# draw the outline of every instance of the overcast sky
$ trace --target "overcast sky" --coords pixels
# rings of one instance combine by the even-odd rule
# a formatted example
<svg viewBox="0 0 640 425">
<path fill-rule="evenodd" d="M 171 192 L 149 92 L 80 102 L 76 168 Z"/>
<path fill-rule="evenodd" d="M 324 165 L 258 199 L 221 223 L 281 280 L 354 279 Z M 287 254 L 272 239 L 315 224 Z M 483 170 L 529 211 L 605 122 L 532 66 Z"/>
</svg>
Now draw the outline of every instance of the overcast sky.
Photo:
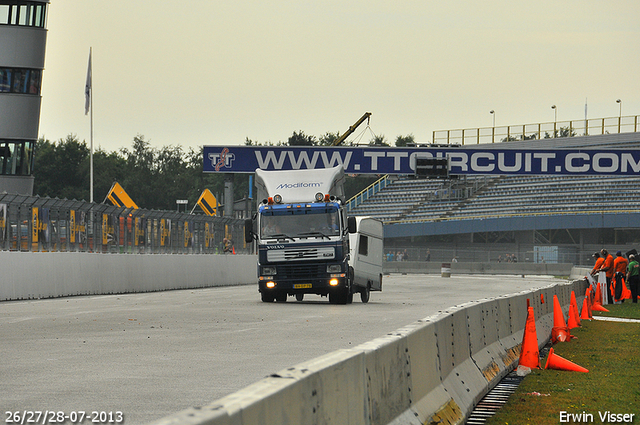
<svg viewBox="0 0 640 425">
<path fill-rule="evenodd" d="M 155 146 L 240 145 L 247 138 L 260 142 L 286 141 L 295 130 L 319 137 L 327 132 L 343 132 L 366 112 L 371 112 L 370 130 L 361 136 L 368 142 L 372 132 L 393 142 L 398 135 L 413 134 L 417 142 L 430 142 L 434 130 L 491 127 L 494 109 L 496 126 L 554 121 L 553 104 L 557 105 L 558 120 L 584 120 L 586 99 L 589 118 L 618 117 L 621 98 L 623 115 L 640 115 L 640 2 L 636 0 L 491 1 L 315 0 L 228 1 L 218 0 L 167 1 L 163 0 L 50 0 L 47 44 L 39 134 L 54 142 L 73 132 L 82 140 L 90 141 L 90 118 L 84 114 L 84 90 L 89 49 L 93 48 L 94 144 L 108 151 L 129 148 L 135 135 L 141 134 Z"/>
</svg>

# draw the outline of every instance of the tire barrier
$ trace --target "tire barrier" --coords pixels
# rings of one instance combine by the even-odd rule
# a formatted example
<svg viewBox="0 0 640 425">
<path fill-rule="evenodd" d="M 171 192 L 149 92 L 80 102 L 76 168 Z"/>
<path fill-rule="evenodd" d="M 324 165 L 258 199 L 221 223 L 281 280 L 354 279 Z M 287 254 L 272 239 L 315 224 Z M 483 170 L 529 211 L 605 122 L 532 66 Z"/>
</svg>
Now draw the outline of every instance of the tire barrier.
<svg viewBox="0 0 640 425">
<path fill-rule="evenodd" d="M 239 425 L 262 424 L 267 425 L 348 423 L 353 425 L 462 424 L 480 399 L 517 365 L 526 322 L 528 304 L 534 309 L 539 349 L 549 340 L 553 323 L 553 295 L 557 295 L 565 311 L 569 309 L 570 293 L 583 294 L 587 286 L 585 279 L 572 282 L 456 306 L 397 330 L 385 336 L 346 350 L 339 350 L 279 372 L 202 408 L 192 408 L 154 422 L 155 425 L 189 424 L 196 425 Z"/>
</svg>

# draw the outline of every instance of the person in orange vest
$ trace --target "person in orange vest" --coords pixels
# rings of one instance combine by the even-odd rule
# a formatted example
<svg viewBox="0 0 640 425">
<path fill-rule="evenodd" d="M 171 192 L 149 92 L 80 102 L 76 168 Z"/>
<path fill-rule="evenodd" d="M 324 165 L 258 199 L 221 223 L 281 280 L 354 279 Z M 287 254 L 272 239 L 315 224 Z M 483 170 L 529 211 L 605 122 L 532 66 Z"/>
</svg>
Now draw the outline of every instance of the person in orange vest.
<svg viewBox="0 0 640 425">
<path fill-rule="evenodd" d="M 614 261 L 613 256 L 609 254 L 607 250 L 603 248 L 600 253 L 603 258 L 604 258 L 604 262 L 602 266 L 599 271 L 605 271 L 606 274 L 607 288 L 608 303 L 614 303 L 611 291 L 611 284 L 614 274 L 614 269 L 613 265 Z"/>
<path fill-rule="evenodd" d="M 632 296 L 632 303 L 638 303 L 638 294 L 640 287 L 640 263 L 638 263 L 634 255 L 630 253 L 629 258 L 630 261 L 628 265 L 627 277 L 627 281 L 629 284 Z"/>
<path fill-rule="evenodd" d="M 621 251 L 617 251 L 613 266 L 614 271 L 615 285 L 615 289 L 614 300 L 624 302 L 623 295 L 623 283 L 627 269 L 628 264 L 628 260 L 623 257 Z"/>
<path fill-rule="evenodd" d="M 591 276 L 596 276 L 598 273 L 604 262 L 604 258 L 601 256 L 599 252 L 597 252 L 592 255 L 593 256 L 595 260 L 595 264 L 591 272 Z"/>
</svg>

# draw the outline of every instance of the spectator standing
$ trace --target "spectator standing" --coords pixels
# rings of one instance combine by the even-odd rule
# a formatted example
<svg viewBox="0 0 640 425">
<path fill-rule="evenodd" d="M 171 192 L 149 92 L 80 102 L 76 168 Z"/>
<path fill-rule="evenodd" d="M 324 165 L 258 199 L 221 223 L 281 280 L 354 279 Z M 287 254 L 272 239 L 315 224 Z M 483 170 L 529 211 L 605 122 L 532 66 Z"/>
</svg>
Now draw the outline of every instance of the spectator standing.
<svg viewBox="0 0 640 425">
<path fill-rule="evenodd" d="M 604 258 L 603 258 L 598 251 L 591 256 L 595 259 L 595 264 L 591 272 L 591 276 L 596 276 L 598 273 L 604 262 Z"/>
<path fill-rule="evenodd" d="M 234 251 L 233 242 L 231 238 L 224 238 L 223 241 L 224 246 L 223 247 L 223 251 L 225 254 L 234 253 Z"/>
<path fill-rule="evenodd" d="M 430 262 L 431 256 L 430 250 L 428 248 L 427 250 L 426 256 L 425 258 L 426 262 Z"/>
<path fill-rule="evenodd" d="M 616 302 L 617 301 L 624 302 L 623 295 L 623 282 L 626 272 L 628 264 L 628 260 L 623 257 L 621 251 L 617 251 L 613 266 L 614 270 L 615 288 L 614 298 Z"/>
<path fill-rule="evenodd" d="M 611 285 L 614 274 L 614 269 L 613 265 L 614 261 L 613 256 L 609 254 L 607 250 L 603 248 L 600 253 L 603 258 L 604 258 L 604 262 L 600 270 L 606 272 L 607 290 L 607 294 L 609 302 L 614 303 L 611 290 Z"/>
<path fill-rule="evenodd" d="M 629 283 L 632 299 L 632 303 L 637 303 L 640 287 L 640 265 L 633 254 L 629 254 L 629 262 L 627 268 L 627 282 Z"/>
</svg>

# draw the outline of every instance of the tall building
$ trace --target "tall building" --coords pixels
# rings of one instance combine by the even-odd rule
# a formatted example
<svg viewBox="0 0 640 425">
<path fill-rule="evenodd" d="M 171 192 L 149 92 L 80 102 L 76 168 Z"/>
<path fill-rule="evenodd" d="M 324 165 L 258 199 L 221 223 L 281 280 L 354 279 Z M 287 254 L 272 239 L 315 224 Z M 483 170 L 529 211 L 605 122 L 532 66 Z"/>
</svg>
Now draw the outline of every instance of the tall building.
<svg viewBox="0 0 640 425">
<path fill-rule="evenodd" d="M 45 58 L 46 36 L 46 19 L 49 0 L 0 0 L 0 192 L 14 193 L 32 195 L 34 179 L 33 175 L 34 149 L 37 140 L 41 102 L 41 85 Z"/>
</svg>

